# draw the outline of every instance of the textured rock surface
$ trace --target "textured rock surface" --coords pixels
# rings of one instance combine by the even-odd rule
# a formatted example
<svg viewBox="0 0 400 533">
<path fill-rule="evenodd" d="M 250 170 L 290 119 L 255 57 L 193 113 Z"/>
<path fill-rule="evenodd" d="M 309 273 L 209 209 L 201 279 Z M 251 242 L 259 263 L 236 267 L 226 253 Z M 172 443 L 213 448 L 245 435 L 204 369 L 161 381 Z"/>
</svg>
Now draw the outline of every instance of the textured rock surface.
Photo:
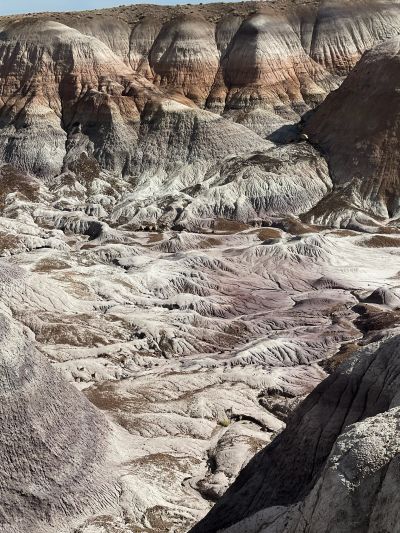
<svg viewBox="0 0 400 533">
<path fill-rule="evenodd" d="M 6 25 L 2 32 L 0 51 L 2 63 L 0 74 L 1 84 L 1 125 L 0 156 L 2 160 L 15 165 L 40 177 L 47 178 L 53 177 L 62 171 L 66 148 L 72 148 L 77 136 L 75 132 L 77 125 L 87 127 L 92 140 L 90 148 L 105 167 L 123 168 L 128 143 L 136 138 L 127 126 L 126 121 L 138 120 L 139 114 L 133 99 L 126 105 L 122 118 L 119 106 L 125 101 L 120 96 L 124 86 L 117 82 L 130 83 L 133 74 L 113 52 L 99 40 L 85 36 L 76 30 L 52 21 L 43 22 L 23 19 Z M 83 140 L 81 151 L 89 148 L 87 135 Z M 92 127 L 85 122 L 92 122 L 95 115 L 97 124 Z M 111 141 L 114 147 L 111 155 L 109 150 Z M 115 98 L 107 96 L 107 89 Z M 103 82 L 106 88 L 101 92 Z M 14 61 L 19 55 L 21 60 Z"/>
<path fill-rule="evenodd" d="M 103 11 L 0 17 L 0 286 L 2 385 L 0 415 L 3 421 L 0 496 L 1 517 L 6 533 L 47 533 L 186 532 L 198 521 L 197 531 L 213 531 L 230 525 L 235 531 L 302 532 L 333 531 L 378 532 L 379 523 L 392 532 L 398 519 L 387 503 L 395 489 L 397 409 L 397 329 L 387 329 L 399 324 L 399 221 L 397 216 L 396 73 L 400 7 L 397 3 L 279 2 L 214 3 L 195 6 L 132 5 Z"/>
<path fill-rule="evenodd" d="M 64 379 L 27 340 L 14 324 L 2 314 L 0 318 L 1 338 L 1 401 L 0 416 L 2 430 L 0 444 L 2 457 L 0 494 L 2 511 L 0 521 L 2 531 L 50 530 L 50 526 L 63 527 L 62 520 L 76 518 L 88 511 L 103 511 L 116 502 L 117 495 L 111 483 L 112 479 L 105 468 L 110 447 L 111 429 L 105 417 Z M 20 269 L 1 265 L 1 281 L 3 286 L 22 276 Z"/>
<path fill-rule="evenodd" d="M 397 510 L 392 505 L 398 487 L 398 444 L 399 344 L 398 329 L 394 329 L 381 340 L 360 350 L 312 392 L 291 417 L 286 430 L 256 457 L 241 474 L 238 479 L 205 520 L 196 526 L 192 531 L 216 531 L 241 519 L 248 517 L 225 531 L 243 531 L 284 532 L 349 531 L 372 532 L 397 530 L 398 519 Z"/>
<path fill-rule="evenodd" d="M 77 177 L 83 185 L 92 185 L 93 192 L 109 192 L 110 175 L 101 174 L 112 171 L 114 180 L 120 177 L 129 183 L 121 184 L 125 190 L 134 185 L 136 191 L 116 207 L 116 216 L 122 215 L 130 222 L 153 222 L 160 217 L 167 204 L 172 204 L 167 222 L 175 222 L 194 196 L 200 206 L 206 203 L 209 210 L 200 213 L 198 206 L 189 207 L 183 218 L 208 218 L 222 215 L 244 221 L 270 213 L 296 213 L 308 210 L 331 189 L 325 161 L 311 148 L 298 150 L 295 157 L 272 153 L 273 146 L 247 128 L 199 109 L 179 91 L 198 103 L 207 96 L 208 89 L 202 89 L 197 77 L 204 79 L 204 71 L 210 70 L 210 87 L 218 66 L 214 61 L 206 68 L 200 52 L 207 55 L 208 44 L 201 39 L 215 37 L 208 21 L 180 19 L 163 28 L 151 50 L 151 57 L 163 57 L 169 68 L 154 60 L 154 84 L 176 91 L 173 101 L 123 63 L 104 43 L 57 22 L 23 19 L 8 23 L 1 35 L 2 62 L 2 92 L 0 154 L 2 160 L 45 179 L 53 188 Z M 197 66 L 187 66 L 185 73 L 179 55 L 185 35 L 194 41 Z M 235 168 L 242 166 L 246 185 L 236 187 L 229 175 L 232 171 L 219 166 L 228 158 L 236 157 L 247 152 L 246 157 L 228 163 Z M 249 152 L 269 152 L 256 167 L 258 153 L 253 158 Z M 274 204 L 269 197 L 271 193 L 287 199 Z M 281 176 L 286 161 L 296 169 L 289 168 L 289 176 Z M 276 184 L 263 185 L 268 174 Z M 19 52 L 23 60 L 15 64 L 12 59 Z M 220 196 L 225 196 L 226 207 L 221 206 Z M 141 70 L 142 60 L 138 57 L 136 67 Z M 200 194 L 211 187 L 212 193 Z M 186 62 L 192 57 L 184 53 Z M 103 188 L 97 180 L 106 182 Z M 153 198 L 157 188 L 159 198 Z M 273 188 L 269 195 L 265 188 Z M 202 92 L 197 97 L 194 90 Z"/>
<path fill-rule="evenodd" d="M 152 46 L 149 59 L 151 67 L 154 71 L 154 84 L 180 91 L 198 105 L 204 105 L 206 99 L 212 86 L 219 63 L 219 55 L 215 38 L 215 27 L 199 16 L 184 15 L 175 19 L 164 25 Z"/>
<path fill-rule="evenodd" d="M 214 107 L 220 106 L 224 109 L 240 109 L 249 110 L 266 105 L 280 104 L 297 107 L 298 111 L 308 111 L 307 103 L 313 104 L 321 101 L 329 90 L 336 88 L 338 81 L 306 55 L 299 38 L 285 17 L 260 13 L 252 16 L 242 23 L 227 50 L 209 98 L 209 106 Z"/>
<path fill-rule="evenodd" d="M 136 94 L 138 88 L 127 90 L 127 83 L 120 79 L 128 75 L 124 65 L 132 69 L 155 85 L 167 89 L 170 94 L 186 96 L 200 106 L 226 115 L 264 136 L 281 140 L 296 134 L 293 126 L 303 114 L 321 102 L 329 92 L 338 87 L 365 50 L 399 33 L 400 24 L 398 4 L 359 2 L 351 7 L 346 3 L 284 3 L 246 2 L 241 4 L 222 4 L 193 6 L 159 7 L 137 5 L 92 12 L 35 14 L 29 17 L 1 17 L 0 23 L 3 27 L 2 39 L 11 44 L 3 55 L 3 72 L 11 60 L 13 35 L 18 34 L 18 27 L 31 27 L 26 39 L 32 31 L 41 31 L 33 28 L 38 21 L 56 23 L 78 30 L 83 35 L 91 37 L 89 41 L 63 29 L 66 41 L 62 55 L 58 55 L 56 43 L 51 42 L 50 31 L 46 31 L 46 58 L 42 72 L 35 72 L 35 59 L 29 59 L 30 75 L 36 81 L 29 92 L 25 86 L 23 93 L 27 103 L 15 94 L 11 105 L 17 109 L 6 122 L 10 127 L 8 138 L 17 129 L 19 134 L 12 147 L 14 152 L 24 137 L 14 117 L 27 106 L 27 122 L 34 120 L 42 135 L 59 137 L 59 154 L 50 170 L 54 172 L 62 156 L 63 132 L 59 129 L 69 130 L 71 117 L 60 117 L 62 106 L 45 98 L 56 81 L 46 80 L 47 88 L 42 87 L 48 70 L 57 73 L 57 66 L 51 67 L 51 63 L 59 64 L 64 75 L 55 77 L 62 85 L 74 78 L 74 94 L 59 94 L 76 103 L 77 96 L 84 101 L 85 115 L 101 112 L 104 117 L 112 115 L 112 127 L 107 136 L 124 147 L 125 163 L 129 157 L 128 144 L 134 144 L 134 137 L 128 126 L 137 120 L 134 106 L 121 96 Z M 28 164 L 45 173 L 44 152 L 46 147 L 42 147 L 42 158 Z M 45 118 L 53 123 L 54 132 L 41 132 L 39 123 Z M 91 88 L 118 98 L 111 99 L 87 94 Z M 90 57 L 97 54 L 98 67 L 93 74 Z M 110 168 L 109 155 L 100 162 Z M 78 52 L 80 56 L 78 68 L 73 62 Z M 82 70 L 85 56 L 87 61 L 86 75 Z M 32 102 L 29 96 L 33 89 L 36 95 Z M 13 73 L 2 72 L 1 76 L 6 78 Z M 101 51 L 99 40 L 107 47 Z M 23 66 L 34 46 L 19 68 Z M 24 123 L 25 112 L 19 120 Z M 121 60 L 113 61 L 112 54 Z M 99 73 L 105 80 L 97 80 Z M 125 167 L 120 161 L 119 170 Z M 36 59 L 44 52 L 38 51 Z"/>
<path fill-rule="evenodd" d="M 396 4 L 388 2 L 377 3 L 361 2 L 329 2 L 324 2 L 319 6 L 317 18 L 311 34 L 309 21 L 303 23 L 302 43 L 311 58 L 327 70 L 340 76 L 346 76 L 355 65 L 363 53 L 377 44 L 399 34 L 399 14 Z"/>
<path fill-rule="evenodd" d="M 399 211 L 399 184 L 398 169 L 397 122 L 399 102 L 398 87 L 399 51 L 400 41 L 398 37 L 394 37 L 365 54 L 338 91 L 331 95 L 318 110 L 307 125 L 306 130 L 313 142 L 319 143 L 329 152 L 332 178 L 338 192 L 343 190 L 356 206 L 384 217 L 395 217 Z M 339 113 L 332 112 L 340 108 Z"/>
<path fill-rule="evenodd" d="M 167 230 L 160 232 L 112 228 L 100 218 L 108 205 L 80 204 L 81 210 L 56 210 L 57 195 L 78 190 L 76 180 L 52 191 L 35 180 L 4 165 L 1 170 L 12 193 L 4 189 L 4 209 L 1 221 L 3 260 L 19 274 L 1 285 L 2 310 L 17 319 L 27 336 L 63 375 L 87 396 L 124 434 L 111 442 L 111 452 L 125 456 L 122 468 L 119 460 L 112 466 L 113 480 L 122 495 L 115 504 L 107 491 L 107 514 L 90 503 L 79 524 L 82 531 L 100 531 L 108 523 L 125 531 L 143 527 L 160 531 L 172 525 L 182 531 L 201 518 L 230 485 L 242 467 L 284 428 L 287 415 L 326 375 L 317 362 L 328 357 L 347 357 L 338 349 L 362 340 L 365 331 L 378 330 L 399 319 L 396 311 L 398 259 L 391 248 L 372 248 L 367 240 L 380 235 L 319 228 L 303 225 L 294 219 L 268 219 L 274 227 L 255 227 L 217 218 L 202 233 Z M 371 308 L 358 310 L 359 300 Z M 399 235 L 393 234 L 392 243 L 400 243 Z M 60 520 L 56 509 L 52 520 Z"/>
</svg>

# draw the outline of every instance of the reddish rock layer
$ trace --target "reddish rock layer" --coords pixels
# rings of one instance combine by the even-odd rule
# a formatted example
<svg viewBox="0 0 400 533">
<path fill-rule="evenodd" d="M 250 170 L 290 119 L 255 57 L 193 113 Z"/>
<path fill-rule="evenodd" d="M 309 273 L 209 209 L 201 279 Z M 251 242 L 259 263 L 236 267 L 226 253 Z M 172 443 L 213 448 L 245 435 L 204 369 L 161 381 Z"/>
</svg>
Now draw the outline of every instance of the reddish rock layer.
<svg viewBox="0 0 400 533">
<path fill-rule="evenodd" d="M 281 103 L 292 105 L 300 113 L 320 102 L 329 92 L 340 84 L 340 77 L 347 74 L 365 50 L 400 32 L 400 10 L 397 3 L 358 2 L 349 6 L 346 2 L 297 3 L 281 0 L 276 2 L 250 2 L 171 7 L 165 6 L 137 5 L 92 12 L 43 14 L 33 15 L 34 19 L 55 20 L 100 40 L 127 64 L 158 85 L 183 94 L 202 106 L 207 104 L 211 110 L 247 109 L 255 106 Z M 12 17 L 2 17 L 0 25 L 16 19 Z"/>
</svg>

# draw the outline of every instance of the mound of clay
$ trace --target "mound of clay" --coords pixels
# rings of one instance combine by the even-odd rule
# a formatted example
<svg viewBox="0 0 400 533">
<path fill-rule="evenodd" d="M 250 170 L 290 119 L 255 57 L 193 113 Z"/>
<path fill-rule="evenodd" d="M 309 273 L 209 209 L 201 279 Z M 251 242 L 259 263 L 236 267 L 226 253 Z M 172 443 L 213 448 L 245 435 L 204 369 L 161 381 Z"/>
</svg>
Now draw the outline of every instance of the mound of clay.
<svg viewBox="0 0 400 533">
<path fill-rule="evenodd" d="M 383 305 L 388 307 L 391 309 L 397 309 L 400 305 L 400 298 L 390 290 L 384 287 L 380 287 L 374 291 L 367 297 L 363 301 L 363 302 Z"/>
<path fill-rule="evenodd" d="M 167 6 L 137 4 L 104 10 L 0 17 L 0 513 L 0 529 L 6 533 L 184 533 L 197 522 L 194 532 L 210 533 L 230 526 L 236 533 L 384 533 L 397 531 L 398 476 L 399 296 L 400 197 L 398 132 L 400 4 L 395 2 L 278 0 Z"/>
<path fill-rule="evenodd" d="M 103 512 L 114 498 L 110 475 L 105 470 L 106 457 L 109 449 L 110 429 L 104 416 L 62 377 L 26 339 L 16 326 L 5 315 L 0 314 L 0 381 L 0 421 L 2 430 L 0 435 L 1 465 L 0 498 L 0 525 L 3 532 L 40 531 L 63 530 L 65 521 L 73 521 L 88 512 Z"/>
<path fill-rule="evenodd" d="M 307 124 L 305 130 L 313 143 L 318 143 L 329 153 L 331 176 L 339 198 L 342 190 L 360 208 L 384 217 L 397 215 L 399 211 L 399 194 L 397 120 L 399 109 L 398 79 L 400 70 L 400 38 L 396 36 L 371 50 L 365 54 L 337 91 L 331 94 L 321 106 Z"/>
</svg>

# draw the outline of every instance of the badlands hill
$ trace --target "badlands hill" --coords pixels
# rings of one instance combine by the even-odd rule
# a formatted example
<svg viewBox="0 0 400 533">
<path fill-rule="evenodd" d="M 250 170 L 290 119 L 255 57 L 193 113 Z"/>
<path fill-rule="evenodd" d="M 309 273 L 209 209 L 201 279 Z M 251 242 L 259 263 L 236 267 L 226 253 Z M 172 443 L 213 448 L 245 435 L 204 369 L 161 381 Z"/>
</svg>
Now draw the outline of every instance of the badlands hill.
<svg viewBox="0 0 400 533">
<path fill-rule="evenodd" d="M 400 324 L 399 251 L 400 246 L 398 144 L 400 4 L 395 2 L 277 1 L 174 6 L 138 5 L 74 13 L 46 13 L 0 17 L 0 400 L 0 529 L 6 533 L 187 533 L 239 532 L 290 533 L 372 533 L 397 532 L 399 350 Z"/>
<path fill-rule="evenodd" d="M 398 437 L 399 421 L 398 395 L 399 387 L 399 329 L 395 328 L 375 342 L 357 352 L 314 390 L 294 413 L 287 425 L 287 429 L 259 454 L 243 471 L 236 482 L 209 514 L 193 531 L 217 531 L 227 526 L 226 532 L 238 531 L 273 533 L 281 532 L 300 533 L 358 531 L 364 532 L 399 531 L 398 509 L 396 505 L 398 481 L 399 441 Z"/>
<path fill-rule="evenodd" d="M 330 155 L 330 163 L 331 176 L 338 194 L 345 190 L 357 207 L 372 212 L 378 216 L 396 218 L 399 213 L 399 183 L 397 139 L 400 89 L 398 85 L 400 62 L 400 41 L 398 36 L 375 47 L 365 54 L 339 89 L 328 98 L 308 123 L 305 130 L 310 136 L 312 142 L 319 143 Z M 339 112 L 333 113 L 333 108 Z"/>
<path fill-rule="evenodd" d="M 1 315 L 0 321 L 1 335 L 1 439 L 0 443 L 2 454 L 0 491 L 2 506 L 0 522 L 2 530 L 14 531 L 51 530 L 57 523 L 57 517 L 62 516 L 67 518 L 84 513 L 90 501 L 99 511 L 109 504 L 104 494 L 114 492 L 105 464 L 111 433 L 106 420 L 78 391 L 74 390 L 29 342 L 14 324 L 5 315 Z M 17 267 L 2 268 L 1 278 L 2 284 L 9 284 L 23 275 Z"/>
</svg>

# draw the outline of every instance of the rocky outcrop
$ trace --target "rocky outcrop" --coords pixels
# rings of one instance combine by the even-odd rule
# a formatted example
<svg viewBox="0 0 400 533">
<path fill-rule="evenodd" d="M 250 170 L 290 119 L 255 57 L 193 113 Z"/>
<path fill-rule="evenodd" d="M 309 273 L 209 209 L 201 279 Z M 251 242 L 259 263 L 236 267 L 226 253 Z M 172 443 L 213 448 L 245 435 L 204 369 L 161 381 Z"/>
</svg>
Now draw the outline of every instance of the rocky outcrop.
<svg viewBox="0 0 400 533">
<path fill-rule="evenodd" d="M 235 483 L 202 522 L 193 528 L 193 532 L 221 530 L 228 527 L 227 531 L 247 531 L 312 533 L 319 531 L 377 532 L 383 529 L 390 531 L 397 527 L 397 510 L 387 505 L 397 493 L 398 481 L 396 472 L 399 450 L 396 434 L 398 429 L 399 363 L 399 337 L 394 330 L 378 341 L 357 352 L 314 390 L 295 412 L 288 422 L 287 428 L 273 443 L 258 454 L 242 472 Z"/>
<path fill-rule="evenodd" d="M 332 180 L 336 188 L 336 202 L 331 202 L 336 209 L 343 209 L 342 194 L 352 201 L 357 207 L 384 217 L 393 217 L 399 213 L 399 188 L 397 136 L 398 105 L 399 97 L 398 90 L 399 52 L 400 42 L 399 37 L 394 37 L 365 54 L 337 92 L 333 93 L 321 106 L 306 126 L 305 132 L 309 135 L 312 142 L 320 144 L 329 154 Z"/>
<path fill-rule="evenodd" d="M 299 164 L 293 184 L 283 183 L 280 177 L 273 178 L 271 201 L 267 192 L 252 179 L 240 193 L 240 178 L 223 192 L 209 180 L 210 174 L 221 175 L 226 171 L 218 165 L 229 156 L 241 156 L 232 165 L 248 176 L 250 166 L 240 154 L 268 151 L 270 146 L 261 139 L 283 142 L 297 133 L 297 123 L 301 116 L 319 103 L 341 83 L 342 77 L 365 49 L 398 32 L 398 5 L 361 5 L 352 8 L 336 5 L 279 7 L 263 5 L 254 13 L 229 12 L 216 21 L 201 7 L 179 14 L 172 11 L 148 12 L 131 21 L 128 8 L 119 18 L 110 13 L 74 16 L 70 14 L 1 19 L 2 31 L 0 38 L 2 96 L 0 104 L 0 156 L 2 160 L 45 180 L 54 187 L 68 175 L 93 192 L 90 202 L 110 202 L 106 185 L 111 178 L 126 180 L 122 188 L 138 190 L 125 199 L 113 216 L 140 223 L 158 221 L 166 202 L 173 207 L 168 217 L 169 223 L 196 217 L 225 216 L 245 221 L 271 214 L 298 214 L 312 209 L 331 189 L 323 162 L 316 164 L 312 149 L 298 151 L 295 159 Z M 344 179 L 335 171 L 335 182 L 341 184 L 351 172 L 342 160 L 351 143 L 346 141 L 343 150 L 338 146 L 339 160 L 318 132 L 311 131 L 318 119 L 320 129 L 326 128 L 319 118 L 333 99 L 329 99 L 307 127 L 314 141 L 321 141 L 331 153 L 331 167 L 340 166 Z M 155 187 L 169 182 L 158 201 L 141 190 L 150 180 Z M 371 194 L 379 199 L 390 196 L 390 187 L 377 185 Z M 357 32 L 351 33 L 348 27 L 351 13 L 357 8 Z M 182 213 L 193 197 L 208 207 L 201 212 L 194 205 Z M 199 111 L 196 105 L 224 115 L 227 120 Z M 377 214 L 385 214 L 384 199 L 373 208 Z M 213 192 L 204 198 L 202 184 L 207 182 Z M 352 77 L 333 98 L 341 98 Z M 240 194 L 240 206 L 233 205 L 231 197 Z M 69 198 L 82 201 L 82 190 Z M 219 199 L 221 193 L 230 207 L 223 207 Z M 254 169 L 257 182 L 265 171 Z"/>
<path fill-rule="evenodd" d="M 179 91 L 197 104 L 203 106 L 212 86 L 219 64 L 219 55 L 215 38 L 215 27 L 199 16 L 186 15 L 175 19 L 164 25 L 152 46 L 149 59 L 150 65 L 154 72 L 154 78 L 153 83 L 162 87 L 166 87 L 172 91 Z"/>
<path fill-rule="evenodd" d="M 140 22 L 133 27 L 130 36 L 130 40 L 129 44 L 130 48 L 130 52 L 129 59 L 131 67 L 136 71 L 152 81 L 154 78 L 154 72 L 150 65 L 150 52 L 155 41 L 163 25 L 161 20 L 155 17 L 148 16 L 143 18 Z"/>
<path fill-rule="evenodd" d="M 1 454 L 0 521 L 6 533 L 78 533 L 187 531 L 197 522 L 196 533 L 231 527 L 233 531 L 310 533 L 322 531 L 378 533 L 378 523 L 393 531 L 398 517 L 388 503 L 396 487 L 399 331 L 399 308 L 397 130 L 397 71 L 400 25 L 400 4 L 367 2 L 277 2 L 214 3 L 192 6 L 131 5 L 103 11 L 35 14 L 0 18 L 0 257 L 0 356 Z"/>
<path fill-rule="evenodd" d="M 208 104 L 211 108 L 224 110 L 237 109 L 250 110 L 259 107 L 278 105 L 293 106 L 301 114 L 309 109 L 308 104 L 314 105 L 322 100 L 329 91 L 337 87 L 337 80 L 307 56 L 297 35 L 285 17 L 260 13 L 253 16 L 243 22 L 231 42 L 223 60 L 212 91 L 209 97 Z"/>
<path fill-rule="evenodd" d="M 336 441 L 322 474 L 309 496 L 303 501 L 288 508 L 276 507 L 261 511 L 231 527 L 223 530 L 232 533 L 245 530 L 249 532 L 258 531 L 265 533 L 303 533 L 330 532 L 339 533 L 343 531 L 373 533 L 384 531 L 397 532 L 399 518 L 396 504 L 398 491 L 398 479 L 399 447 L 398 443 L 399 409 L 395 407 L 386 412 L 346 428 Z"/>
<path fill-rule="evenodd" d="M 309 145 L 293 145 L 279 149 L 244 127 L 205 111 L 191 110 L 177 102 L 165 101 L 158 105 L 148 105 L 139 135 L 138 147 L 134 161 L 137 176 L 134 191 L 126 196 L 114 207 L 112 219 L 135 225 L 147 223 L 187 224 L 195 220 L 221 217 L 247 222 L 275 214 L 304 212 L 313 206 L 330 190 L 331 184 L 325 159 Z"/>
<path fill-rule="evenodd" d="M 144 104 L 152 95 L 149 86 L 162 88 L 165 96 L 179 99 L 185 97 L 200 106 L 239 122 L 263 137 L 282 142 L 297 132 L 294 126 L 303 114 L 320 103 L 341 81 L 365 50 L 399 33 L 399 9 L 397 4 L 359 4 L 350 7 L 346 4 L 301 4 L 292 6 L 249 2 L 240 7 L 232 4 L 154 9 L 150 6 L 144 10 L 134 6 L 103 11 L 38 15 L 0 18 L 2 61 L 0 76 L 2 80 L 1 122 L 2 138 L 0 153 L 3 159 L 43 177 L 55 175 L 61 170 L 65 150 L 78 126 L 93 145 L 92 150 L 102 168 L 128 176 L 132 174 L 131 160 L 135 151 L 137 130 Z M 13 66 L 13 60 L 19 52 L 22 58 L 17 67 Z"/>
<path fill-rule="evenodd" d="M 3 59 L 2 70 L 3 96 L 1 114 L 0 158 L 43 179 L 55 190 L 59 183 L 76 181 L 86 189 L 109 195 L 106 186 L 111 176 L 101 176 L 102 172 L 113 172 L 113 179 L 122 178 L 129 182 L 122 187 L 127 191 L 133 184 L 135 193 L 125 198 L 124 203 L 129 209 L 117 207 L 117 215 L 141 223 L 159 219 L 165 202 L 177 204 L 168 215 L 168 223 L 176 222 L 183 207 L 190 202 L 189 188 L 192 192 L 212 176 L 221 172 L 218 167 L 227 157 L 255 151 L 268 151 L 272 146 L 251 130 L 209 112 L 200 111 L 193 102 L 203 106 L 219 65 L 212 56 L 218 53 L 210 23 L 195 17 L 189 20 L 179 19 L 162 28 L 151 50 L 150 63 L 153 74 L 152 83 L 137 74 L 100 41 L 61 24 L 29 19 L 8 23 L 2 34 Z M 224 191 L 229 207 L 222 207 L 218 198 L 207 202 L 208 212 L 188 209 L 184 218 L 226 216 L 246 221 L 275 212 L 296 213 L 308 210 L 328 192 L 330 183 L 323 160 L 317 162 L 317 155 L 310 150 L 297 151 L 296 160 L 300 163 L 296 171 L 302 178 L 291 185 L 282 184 L 286 197 L 293 196 L 293 201 L 281 201 L 275 205 L 268 200 L 261 205 L 258 199 L 265 194 L 262 183 L 254 184 L 252 179 L 239 195 L 239 206 L 235 206 L 237 191 Z M 182 55 L 188 66 L 184 75 L 179 50 L 185 49 L 182 43 L 188 37 L 194 52 Z M 253 164 L 245 163 L 246 158 L 234 161 L 234 168 L 242 167 L 247 179 Z M 143 50 L 135 59 L 135 67 L 148 73 Z M 23 59 L 16 67 L 11 60 L 20 46 L 24 51 Z M 73 202 L 82 200 L 82 189 L 67 194 Z M 158 201 L 154 201 L 152 188 L 161 186 Z M 209 72 L 208 88 L 201 88 L 204 81 L 204 72 Z M 270 167 L 255 172 L 256 181 Z M 232 178 L 218 178 L 219 183 L 230 183 Z M 151 19 L 140 23 L 152 26 Z M 39 58 L 46 58 L 45 68 Z M 18 85 L 12 88 L 15 79 Z"/>
<path fill-rule="evenodd" d="M 83 35 L 78 31 L 55 22 L 39 22 L 29 19 L 23 19 L 3 27 L 0 43 L 1 65 L 0 154 L 1 159 L 43 178 L 50 178 L 60 173 L 66 153 L 68 134 L 74 135 L 76 128 L 87 128 L 86 137 L 91 143 L 92 149 L 103 166 L 122 170 L 136 138 L 130 123 L 139 121 L 139 112 L 133 99 L 120 96 L 125 87 L 139 78 L 138 89 L 150 84 L 143 79 L 136 77 L 113 52 L 100 41 Z M 18 62 L 14 61 L 18 54 L 22 57 Z M 121 104 L 125 110 L 121 116 Z M 110 142 L 114 147 L 111 152 Z"/>
<path fill-rule="evenodd" d="M 101 11 L 39 15 L 38 18 L 51 18 L 101 40 L 126 63 L 130 63 L 136 71 L 140 64 L 140 72 L 156 83 L 190 94 L 194 90 L 193 97 L 202 106 L 209 95 L 208 104 L 220 109 L 255 107 L 260 102 L 264 107 L 270 103 L 297 103 L 316 105 L 327 91 L 332 90 L 356 63 L 365 50 L 399 33 L 399 7 L 392 3 L 370 3 L 360 1 L 350 6 L 346 2 L 297 3 L 287 5 L 283 2 L 272 4 L 254 2 L 192 6 L 127 6 Z M 213 80 L 219 65 L 221 69 L 213 86 Z"/>
<path fill-rule="evenodd" d="M 379 43 L 389 39 L 399 34 L 399 25 L 400 21 L 398 7 L 391 2 L 373 3 L 360 1 L 351 3 L 340 1 L 336 2 L 326 1 L 319 6 L 317 16 L 311 31 L 311 23 L 303 19 L 302 32 L 302 44 L 312 59 L 329 71 L 340 76 L 346 76 L 359 60 L 364 52 Z"/>
<path fill-rule="evenodd" d="M 105 15 L 90 18 L 82 17 L 79 14 L 70 16 L 65 21 L 67 26 L 75 29 L 84 35 L 98 39 L 102 42 L 117 56 L 127 65 L 132 62 L 130 42 L 132 30 L 128 23 L 118 18 Z"/>
</svg>

